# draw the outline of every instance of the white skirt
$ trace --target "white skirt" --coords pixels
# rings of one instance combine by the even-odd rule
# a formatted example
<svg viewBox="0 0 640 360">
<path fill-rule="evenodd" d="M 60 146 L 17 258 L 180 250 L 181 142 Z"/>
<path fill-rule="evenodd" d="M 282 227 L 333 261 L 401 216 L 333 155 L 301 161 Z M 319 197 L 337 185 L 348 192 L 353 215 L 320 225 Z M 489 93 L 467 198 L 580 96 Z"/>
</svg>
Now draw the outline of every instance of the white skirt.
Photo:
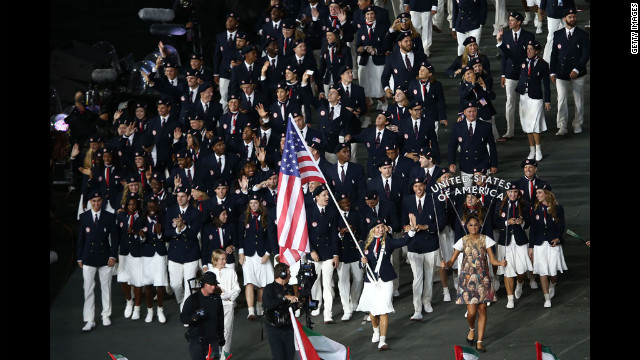
<svg viewBox="0 0 640 360">
<path fill-rule="evenodd" d="M 164 286 L 169 286 L 168 277 L 168 259 L 167 255 L 162 256 L 156 253 L 153 257 L 142 257 L 142 274 L 143 272 L 142 281 L 143 285 Z"/>
<path fill-rule="evenodd" d="M 520 96 L 519 114 L 522 128 L 524 133 L 541 133 L 547 130 L 544 112 L 544 99 L 531 99 L 526 93 Z"/>
<path fill-rule="evenodd" d="M 118 258 L 118 263 L 116 264 L 117 268 L 116 270 L 117 274 L 117 282 L 124 282 L 128 283 L 130 279 L 129 278 L 129 274 L 127 271 L 127 264 L 129 256 L 130 255 L 120 255 L 119 253 Z"/>
<path fill-rule="evenodd" d="M 356 311 L 370 312 L 374 316 L 387 314 L 395 311 L 392 303 L 393 295 L 393 281 L 384 282 L 380 281 L 373 283 L 369 282 L 365 282 L 362 294 L 359 301 Z"/>
<path fill-rule="evenodd" d="M 260 262 L 262 258 L 256 252 L 252 257 L 245 256 L 245 261 L 242 267 L 243 275 L 243 281 L 245 286 L 250 283 L 259 288 L 263 288 L 268 284 L 274 281 L 274 276 L 273 267 L 270 261 L 268 261 L 262 264 Z"/>
<path fill-rule="evenodd" d="M 128 283 L 133 286 L 138 287 L 142 286 L 147 285 L 144 280 L 144 266 L 142 257 L 135 257 L 128 254 L 126 262 L 127 264 L 126 271 L 128 279 Z"/>
<path fill-rule="evenodd" d="M 381 81 L 382 75 L 384 69 L 384 65 L 375 65 L 370 57 L 367 64 L 363 66 L 359 66 L 358 73 L 359 85 L 363 87 L 366 97 L 372 97 L 379 98 L 384 96 L 384 93 Z M 360 56 L 358 56 L 358 61 L 359 63 Z"/>
<path fill-rule="evenodd" d="M 447 225 L 439 234 L 439 244 L 441 253 L 444 260 L 447 261 L 453 256 L 454 235 L 454 231 Z M 458 269 L 458 265 L 455 261 L 451 269 Z M 441 263 L 437 260 L 436 264 L 438 267 Z"/>
<path fill-rule="evenodd" d="M 557 271 L 564 272 L 562 271 L 568 269 L 565 262 L 562 246 L 558 245 L 552 248 L 547 241 L 544 241 L 542 245 L 534 246 L 533 255 L 533 273 L 542 276 L 556 276 Z"/>
<path fill-rule="evenodd" d="M 497 254 L 496 258 L 499 262 L 504 258 L 507 262 L 506 269 L 501 266 L 498 267 L 497 274 L 500 275 L 504 275 L 507 277 L 515 277 L 520 274 L 523 274 L 527 271 L 533 270 L 533 266 L 528 255 L 528 244 L 521 245 L 517 245 L 514 237 L 512 234 L 509 246 L 497 245 Z"/>
</svg>

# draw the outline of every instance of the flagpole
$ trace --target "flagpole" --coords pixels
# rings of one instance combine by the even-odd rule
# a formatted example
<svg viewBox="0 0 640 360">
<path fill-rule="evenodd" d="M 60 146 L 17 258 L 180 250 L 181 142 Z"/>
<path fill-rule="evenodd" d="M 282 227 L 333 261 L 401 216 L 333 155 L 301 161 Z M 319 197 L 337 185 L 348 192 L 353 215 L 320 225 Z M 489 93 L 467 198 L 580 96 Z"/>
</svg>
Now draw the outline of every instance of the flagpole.
<svg viewBox="0 0 640 360">
<path fill-rule="evenodd" d="M 311 156 L 312 161 L 313 161 L 327 186 L 326 187 L 337 209 L 341 209 L 340 208 L 337 201 L 319 165 L 313 156 Z M 353 233 L 344 215 L 341 211 L 337 211 L 347 226 L 347 228 L 362 258 L 365 256 L 357 242 L 356 237 Z M 312 154 L 306 143 L 303 138 L 299 128 L 295 123 L 290 113 L 289 116 L 289 120 L 299 137 L 303 140 L 302 142 L 306 150 L 310 154 Z M 366 270 L 371 282 L 375 281 L 374 273 L 371 269 L 368 263 L 365 263 Z"/>
</svg>

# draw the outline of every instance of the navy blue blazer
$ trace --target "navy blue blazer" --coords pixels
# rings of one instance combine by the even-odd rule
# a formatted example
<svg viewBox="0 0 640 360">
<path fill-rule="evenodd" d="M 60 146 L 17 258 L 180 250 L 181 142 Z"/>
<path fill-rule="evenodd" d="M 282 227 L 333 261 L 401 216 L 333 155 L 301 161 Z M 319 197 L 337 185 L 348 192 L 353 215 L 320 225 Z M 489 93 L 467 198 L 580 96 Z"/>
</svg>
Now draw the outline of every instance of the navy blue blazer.
<svg viewBox="0 0 640 360">
<path fill-rule="evenodd" d="M 431 11 L 432 7 L 437 7 L 438 3 L 438 0 L 426 0 L 428 1 L 422 0 L 404 0 L 402 5 L 407 6 L 407 4 L 410 8 L 410 11 L 423 12 L 427 12 Z"/>
<path fill-rule="evenodd" d="M 385 88 L 389 86 L 389 81 L 392 75 L 394 79 L 394 87 L 396 88 L 400 85 L 408 86 L 409 82 L 413 79 L 417 78 L 420 66 L 419 65 L 422 61 L 426 60 L 426 56 L 415 51 L 413 51 L 414 59 L 411 65 L 411 70 L 408 70 L 406 66 L 405 58 L 400 50 L 394 51 L 387 57 L 381 80 L 382 87 Z"/>
<path fill-rule="evenodd" d="M 246 211 L 242 211 L 239 217 L 238 226 L 238 248 L 244 250 L 244 255 L 249 257 L 255 254 L 261 257 L 265 255 L 267 252 L 271 253 L 277 240 L 273 238 L 271 231 L 268 231 L 270 218 L 268 215 L 267 225 L 266 228 L 262 226 L 261 215 L 254 219 L 250 214 L 247 224 L 244 222 Z"/>
<path fill-rule="evenodd" d="M 545 11 L 546 16 L 556 19 L 560 19 L 564 18 L 566 10 L 570 8 L 576 8 L 574 0 L 562 0 L 563 5 L 559 5 L 560 0 L 541 0 L 539 8 Z"/>
<path fill-rule="evenodd" d="M 462 55 L 456 56 L 456 58 L 445 72 L 449 77 L 455 77 L 455 71 L 462 68 Z M 480 60 L 482 64 L 483 69 L 491 76 L 491 67 L 489 59 L 486 55 L 482 54 L 478 54 L 477 56 Z M 459 73 L 458 75 L 464 75 Z M 467 61 L 467 65 L 468 63 L 470 61 Z"/>
<path fill-rule="evenodd" d="M 530 194 L 531 187 L 530 180 L 524 176 L 516 180 L 511 183 L 517 184 L 520 191 L 523 199 L 532 206 L 536 202 L 535 192 L 536 194 L 535 186 L 540 185 L 549 184 L 536 176 L 532 177 L 533 183 L 533 195 Z"/>
<path fill-rule="evenodd" d="M 495 140 L 493 136 L 491 124 L 483 121 L 475 120 L 476 124 L 473 137 L 470 137 L 467 125 L 467 120 L 463 120 L 454 124 L 449 140 L 448 147 L 448 160 L 449 164 L 455 164 L 459 157 L 459 170 L 472 175 L 474 169 L 488 169 L 491 167 L 497 167 L 498 161 Z M 460 154 L 458 154 L 457 147 L 460 146 Z M 486 150 L 488 144 L 490 151 Z"/>
<path fill-rule="evenodd" d="M 522 96 L 526 92 L 531 99 L 544 99 L 544 103 L 550 103 L 550 88 L 549 65 L 543 59 L 539 57 L 534 65 L 529 63 L 532 61 L 528 59 L 522 62 L 521 67 L 522 69 L 518 83 L 516 86 L 515 91 Z M 530 65 L 533 66 L 530 71 L 530 75 L 528 70 Z"/>
<path fill-rule="evenodd" d="M 332 79 L 334 84 L 340 83 L 340 76 L 339 72 L 342 67 L 346 65 L 352 68 L 353 67 L 350 47 L 343 41 L 340 51 L 330 50 L 336 46 L 323 45 L 321 52 L 320 65 L 318 77 L 322 77 L 322 83 L 326 85 L 330 84 L 330 79 Z M 333 63 L 331 60 L 330 51 L 334 51 L 333 58 Z M 321 87 L 318 91 L 322 92 L 324 91 Z"/>
<path fill-rule="evenodd" d="M 462 114 L 464 105 L 468 102 L 474 102 L 477 104 L 478 118 L 484 120 L 490 120 L 492 116 L 497 113 L 491 101 L 493 96 L 494 99 L 495 95 L 491 90 L 490 86 L 485 81 L 486 90 L 476 81 L 474 85 L 464 80 L 459 86 L 460 101 L 459 102 L 459 114 Z"/>
<path fill-rule="evenodd" d="M 338 220 L 339 216 L 335 207 L 325 206 L 325 216 L 321 215 L 316 203 L 312 202 L 306 209 L 307 221 L 307 227 L 310 246 L 311 251 L 316 251 L 321 261 L 330 260 L 335 256 L 339 256 L 338 239 Z M 307 256 L 310 261 L 311 258 L 310 253 Z"/>
<path fill-rule="evenodd" d="M 551 242 L 552 240 L 557 238 L 560 240 L 560 244 L 564 244 L 563 234 L 566 230 L 563 206 L 559 204 L 556 209 L 557 222 L 553 220 L 547 209 L 543 204 L 539 204 L 538 207 L 533 210 L 531 217 L 531 225 L 529 235 L 529 248 L 532 248 L 536 245 L 540 246 L 545 241 Z M 545 221 L 545 210 L 546 212 L 546 224 Z"/>
<path fill-rule="evenodd" d="M 287 123 L 289 115 L 293 112 L 300 111 L 301 107 L 299 103 L 295 100 L 291 99 L 287 99 L 284 104 L 285 104 L 285 118 L 282 117 L 281 105 L 279 99 L 270 104 L 266 111 L 268 112 L 269 116 L 269 122 L 272 129 L 280 133 L 284 133 L 286 130 Z M 301 88 L 304 93 L 304 88 Z"/>
<path fill-rule="evenodd" d="M 367 176 L 372 177 L 378 175 L 379 171 L 377 165 L 381 160 L 387 157 L 385 147 L 398 143 L 397 133 L 391 131 L 383 128 L 379 145 L 376 148 L 376 139 L 378 130 L 374 125 L 363 130 L 359 133 L 351 136 L 351 142 L 362 143 L 366 146 L 368 155 L 367 160 Z"/>
<path fill-rule="evenodd" d="M 119 230 L 119 255 L 127 255 L 131 254 L 133 256 L 138 257 L 142 256 L 141 252 L 142 250 L 141 243 L 141 239 L 139 235 L 139 232 L 143 227 L 144 220 L 139 211 L 134 216 L 133 226 L 134 234 L 128 234 L 130 215 L 126 212 L 116 213 L 116 224 Z"/>
<path fill-rule="evenodd" d="M 147 134 L 153 137 L 153 141 L 156 146 L 157 160 L 156 168 L 163 168 L 170 165 L 172 162 L 170 155 L 171 155 L 171 147 L 174 135 L 173 133 L 175 128 L 182 125 L 177 120 L 177 116 L 171 115 L 170 114 L 164 127 L 161 126 L 161 120 L 159 116 L 155 116 L 149 120 L 149 124 L 147 128 Z"/>
<path fill-rule="evenodd" d="M 387 9 L 372 4 L 376 16 L 377 28 L 378 26 L 386 32 L 391 26 L 391 22 L 389 17 L 389 13 Z M 360 8 L 356 8 L 353 12 L 352 23 L 351 21 L 353 27 L 356 32 L 362 28 L 366 28 L 366 24 L 365 17 L 362 10 Z"/>
<path fill-rule="evenodd" d="M 517 44 L 514 43 L 513 31 L 506 29 L 503 33 L 501 45 L 499 47 L 502 53 L 501 60 L 501 75 L 507 79 L 518 80 L 520 76 L 522 62 L 528 57 L 526 52 L 529 41 L 535 40 L 535 34 L 521 28 Z"/>
<path fill-rule="evenodd" d="M 215 42 L 213 62 L 213 75 L 221 77 L 221 78 L 230 79 L 231 75 L 231 68 L 230 64 L 236 52 L 236 43 L 237 31 L 231 44 L 228 42 L 227 30 L 221 32 L 216 35 Z"/>
<path fill-rule="evenodd" d="M 587 70 L 586 65 L 590 57 L 590 43 L 589 34 L 580 28 L 575 27 L 573 33 L 571 41 L 567 39 L 566 28 L 561 29 L 554 32 L 550 63 L 550 73 L 555 75 L 558 79 L 565 80 L 570 80 L 570 74 L 574 68 L 578 70 L 578 77 L 586 76 Z"/>
<path fill-rule="evenodd" d="M 386 34 L 389 28 L 385 28 L 381 26 L 381 22 L 376 19 L 376 23 L 369 37 L 369 27 L 364 22 L 357 32 L 354 46 L 356 50 L 356 54 L 361 56 L 360 60 L 358 64 L 363 66 L 369 64 L 371 60 L 374 65 L 380 66 L 385 64 L 386 57 L 385 52 L 391 49 L 387 41 Z M 366 51 L 358 52 L 357 50 L 360 46 L 364 47 L 369 46 L 373 47 L 376 51 L 375 55 L 371 55 Z"/>
<path fill-rule="evenodd" d="M 392 113 L 393 117 L 389 125 L 394 125 L 399 127 L 402 121 L 403 120 L 409 118 L 410 120 L 411 116 L 411 115 L 408 108 L 399 106 L 396 102 L 392 105 L 388 105 L 387 112 Z"/>
<path fill-rule="evenodd" d="M 201 212 L 194 207 L 190 205 L 186 209 L 185 213 L 182 217 L 186 226 L 180 235 L 176 232 L 176 228 L 172 224 L 172 220 L 180 215 L 180 208 L 177 204 L 167 209 L 163 231 L 163 235 L 167 238 L 169 243 L 168 254 L 168 260 L 181 264 L 196 261 L 200 258 L 200 242 L 197 237 L 202 225 Z"/>
<path fill-rule="evenodd" d="M 376 239 L 374 238 L 372 242 L 365 248 L 364 253 L 370 268 L 375 272 L 378 260 L 382 261 L 379 271 L 379 275 L 374 273 L 376 279 L 380 279 L 384 282 L 392 281 L 398 277 L 391 263 L 390 259 L 393 251 L 409 244 L 412 239 L 407 233 L 403 238 L 394 239 L 387 234 L 384 253 L 382 253 L 382 242 L 378 249 L 377 254 L 375 250 L 376 244 Z M 364 279 L 365 282 L 369 282 L 369 276 L 365 274 Z"/>
<path fill-rule="evenodd" d="M 379 197 L 377 214 L 375 214 L 373 208 L 369 207 L 363 199 L 360 203 L 358 209 L 361 215 L 361 229 L 363 229 L 363 236 L 368 235 L 368 230 L 371 219 L 378 217 L 386 220 L 388 225 L 391 226 L 393 232 L 400 232 L 400 228 L 399 215 L 393 202 Z"/>
<path fill-rule="evenodd" d="M 275 92 L 276 86 L 279 82 L 284 81 L 285 77 L 285 70 L 289 62 L 283 55 L 277 53 L 276 58 L 276 64 L 275 68 L 270 64 L 267 69 L 265 79 L 261 81 L 262 88 L 269 97 L 271 101 L 275 101 Z M 256 62 L 262 68 L 265 62 L 269 62 L 269 58 L 266 55 Z"/>
<path fill-rule="evenodd" d="M 264 108 L 267 108 L 269 104 L 267 97 L 262 90 L 255 89 L 252 95 L 252 101 L 250 107 L 248 100 L 248 96 L 243 92 L 245 91 L 240 91 L 240 111 L 244 113 L 249 117 L 252 124 L 259 124 L 259 114 L 255 108 L 260 104 L 262 104 Z"/>
<path fill-rule="evenodd" d="M 363 244 L 362 238 L 364 233 L 361 227 L 361 217 L 359 212 L 352 207 L 348 213 L 347 217 L 347 223 L 353 227 L 352 231 L 356 237 L 355 243 L 348 229 L 343 238 L 338 240 L 340 262 L 349 263 L 360 260 L 361 255 L 356 246 L 362 248 Z M 341 215 L 338 215 L 339 222 L 338 226 L 338 230 L 347 227 Z M 345 213 L 341 210 L 339 210 L 340 213 Z M 357 241 L 358 245 L 355 245 Z"/>
<path fill-rule="evenodd" d="M 410 81 L 408 89 L 408 94 L 411 98 L 410 101 L 421 100 L 423 107 L 423 117 L 434 122 L 447 119 L 446 108 L 446 103 L 442 83 L 436 80 L 435 82 L 429 84 L 426 94 L 423 93 L 421 80 L 417 79 L 414 79 Z"/>
<path fill-rule="evenodd" d="M 368 181 L 367 186 L 368 190 L 378 190 L 379 198 L 391 201 L 394 205 L 397 215 L 400 215 L 402 198 L 409 193 L 409 186 L 406 178 L 392 174 L 391 178 L 390 197 L 387 198 L 384 188 L 384 183 L 379 172 L 377 175 L 373 175 Z"/>
<path fill-rule="evenodd" d="M 259 79 L 261 75 L 261 69 L 264 63 L 257 60 L 252 64 L 252 71 L 250 74 L 247 68 L 246 64 L 242 58 L 242 62 L 231 70 L 231 78 L 229 83 L 228 94 L 236 94 L 241 92 L 240 85 L 241 80 L 251 78 L 260 90 L 261 86 Z"/>
<path fill-rule="evenodd" d="M 398 131 L 400 146 L 400 153 L 405 154 L 414 152 L 418 153 L 421 148 L 429 148 L 434 152 L 433 157 L 436 163 L 440 163 L 440 153 L 439 146 L 435 130 L 435 125 L 434 121 L 430 121 L 423 117 L 421 118 L 417 136 L 414 132 L 413 123 L 413 119 L 410 117 L 401 122 Z"/>
<path fill-rule="evenodd" d="M 77 255 L 77 260 L 82 261 L 83 265 L 87 265 L 95 267 L 107 266 L 109 258 L 118 259 L 119 235 L 116 226 L 115 215 L 105 210 L 100 211 L 98 224 L 94 224 L 94 221 L 91 209 L 80 214 L 78 226 Z"/>
<path fill-rule="evenodd" d="M 442 167 L 435 165 L 430 180 L 426 183 L 426 169 L 421 167 L 419 165 L 412 168 L 410 172 L 409 179 L 412 179 L 418 177 L 425 179 L 426 189 L 427 194 L 433 192 L 432 187 L 437 187 L 437 179 L 441 176 L 442 172 Z"/>
<path fill-rule="evenodd" d="M 155 217 L 150 220 L 148 216 L 143 217 L 143 230 L 145 234 L 144 239 L 141 239 L 142 243 L 142 256 L 147 257 L 153 257 L 156 253 L 161 256 L 167 255 L 167 249 L 162 233 L 162 225 L 164 222 L 163 211 L 160 211 Z M 161 224 L 161 234 L 159 235 L 155 232 L 154 227 L 155 224 Z"/>
<path fill-rule="evenodd" d="M 220 119 L 223 113 L 222 105 L 217 101 L 211 100 L 208 104 L 208 108 L 205 112 L 205 107 L 199 97 L 193 104 L 190 104 L 183 108 L 180 120 L 182 124 L 183 131 L 187 131 L 190 127 L 188 117 L 193 116 L 197 114 L 201 119 L 204 119 L 204 124 L 206 128 L 211 129 L 216 132 L 215 128 L 217 127 L 219 119 Z"/>
<path fill-rule="evenodd" d="M 298 16 L 298 20 L 300 20 L 302 24 L 302 29 L 305 34 L 305 39 L 308 49 L 313 50 L 317 50 L 321 48 L 326 29 L 322 30 L 322 25 L 319 19 L 329 16 L 329 11 L 327 6 L 322 2 L 317 2 L 316 9 L 318 10 L 319 14 L 318 20 L 314 21 L 311 12 L 311 5 L 307 2 L 301 10 Z"/>
<path fill-rule="evenodd" d="M 454 0 L 453 5 L 452 16 L 453 30 L 460 33 L 465 33 L 472 30 L 478 29 L 481 25 L 485 25 L 487 14 L 487 4 L 486 0 Z"/>
<path fill-rule="evenodd" d="M 220 249 L 224 251 L 228 246 L 232 245 L 237 248 L 238 246 L 235 225 L 228 221 L 222 228 L 222 244 L 221 244 L 219 232 L 218 228 L 214 226 L 211 222 L 209 222 L 202 227 L 201 241 L 202 245 L 201 254 L 202 266 L 211 263 L 211 258 L 212 254 L 215 249 Z M 235 258 L 233 253 L 226 256 L 228 265 L 235 263 Z"/>
<path fill-rule="evenodd" d="M 229 111 L 222 115 L 217 125 L 217 129 L 216 134 L 224 137 L 226 143 L 228 144 L 236 140 L 241 139 L 242 133 L 246 125 L 255 126 L 258 125 L 251 122 L 251 118 L 246 114 L 239 111 L 236 113 L 235 126 L 235 133 L 232 134 L 232 126 L 233 124 L 232 119 L 233 119 L 231 111 Z"/>
<path fill-rule="evenodd" d="M 419 168 L 419 162 L 414 162 L 413 160 L 406 157 L 401 154 L 398 154 L 397 161 L 393 169 L 392 174 L 397 175 L 410 179 L 411 177 L 411 173 L 414 168 Z"/>
<path fill-rule="evenodd" d="M 425 195 L 422 199 L 422 211 L 418 213 L 416 198 L 415 194 L 403 196 L 402 203 L 402 213 L 400 222 L 402 226 L 409 224 L 409 214 L 412 213 L 416 216 L 416 223 L 419 225 L 425 225 L 429 226 L 426 230 L 418 231 L 407 247 L 408 251 L 421 254 L 434 251 L 439 249 L 438 224 L 444 224 L 445 218 L 445 213 L 442 209 L 438 212 L 438 207 L 442 207 L 439 201 L 434 197 L 436 203 L 434 203 L 431 196 Z"/>
<path fill-rule="evenodd" d="M 334 193 L 337 192 L 349 193 L 359 199 L 359 198 L 363 197 L 367 189 L 365 172 L 363 167 L 357 163 L 349 162 L 345 174 L 344 182 L 340 181 L 339 161 L 335 164 L 330 164 L 323 170 L 327 170 L 324 174 L 327 181 Z"/>
<path fill-rule="evenodd" d="M 512 201 L 508 200 L 503 203 L 498 204 L 495 208 L 494 215 L 494 228 L 501 231 L 497 241 L 499 245 L 508 246 L 511 242 L 512 235 L 515 239 L 517 246 L 528 244 L 528 238 L 525 231 L 530 225 L 530 221 L 529 206 L 523 199 Z M 524 222 L 522 225 L 514 224 L 507 224 L 507 221 L 512 218 L 518 218 L 523 217 Z"/>
<path fill-rule="evenodd" d="M 121 198 L 117 198 L 117 195 L 121 192 L 123 188 L 120 182 L 126 175 L 123 169 L 117 167 L 112 165 L 109 172 L 109 183 L 107 186 L 106 170 L 106 166 L 102 165 L 91 167 L 91 170 L 93 175 L 92 180 L 94 180 L 98 187 L 100 193 L 101 193 L 103 200 L 102 208 L 104 209 L 108 202 L 114 210 L 120 208 L 120 204 Z"/>
<path fill-rule="evenodd" d="M 346 91 L 341 97 L 340 101 L 345 107 L 349 107 L 355 110 L 360 110 L 359 116 L 363 116 L 367 113 L 368 109 L 366 101 L 365 92 L 363 87 L 352 82 L 349 87 L 349 96 L 347 96 Z M 358 127 L 356 129 L 352 129 L 351 133 L 352 135 L 358 133 L 360 130 L 360 123 L 358 120 L 356 123 L 351 125 L 355 125 Z M 340 83 L 344 90 L 345 89 L 344 84 Z"/>
</svg>

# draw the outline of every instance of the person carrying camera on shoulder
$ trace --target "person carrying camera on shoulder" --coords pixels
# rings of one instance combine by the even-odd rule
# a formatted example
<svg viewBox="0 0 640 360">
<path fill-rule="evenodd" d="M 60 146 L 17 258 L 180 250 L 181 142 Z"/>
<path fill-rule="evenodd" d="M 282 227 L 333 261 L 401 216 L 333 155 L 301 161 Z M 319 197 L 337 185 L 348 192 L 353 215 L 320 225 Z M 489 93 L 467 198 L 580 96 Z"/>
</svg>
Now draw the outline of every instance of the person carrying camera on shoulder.
<svg viewBox="0 0 640 360">
<path fill-rule="evenodd" d="M 288 283 L 291 277 L 291 273 L 288 265 L 283 263 L 277 263 L 274 268 L 274 281 L 265 286 L 263 293 L 264 318 L 264 325 L 271 351 L 274 360 L 293 360 L 295 352 L 293 327 L 290 314 L 287 308 L 293 303 L 297 303 L 298 299 L 293 293 L 293 288 Z"/>
</svg>

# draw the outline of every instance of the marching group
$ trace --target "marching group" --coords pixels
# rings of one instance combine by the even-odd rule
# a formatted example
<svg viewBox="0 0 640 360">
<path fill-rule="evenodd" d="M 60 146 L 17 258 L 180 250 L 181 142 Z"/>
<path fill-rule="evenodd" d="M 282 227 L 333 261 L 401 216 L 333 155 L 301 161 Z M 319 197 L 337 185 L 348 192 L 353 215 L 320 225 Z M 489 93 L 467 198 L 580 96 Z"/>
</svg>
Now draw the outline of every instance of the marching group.
<svg viewBox="0 0 640 360">
<path fill-rule="evenodd" d="M 263 290 L 283 273 L 293 285 L 300 263 L 274 273 L 279 253 L 276 206 L 279 172 L 288 120 L 291 116 L 327 183 L 311 182 L 303 186 L 310 250 L 306 260 L 314 264 L 318 277 L 311 294 L 320 304 L 311 316 L 323 316 L 324 323 L 334 323 L 334 269 L 342 308 L 342 321 L 349 321 L 357 310 L 368 314 L 377 348 L 385 351 L 389 315 L 398 292 L 400 256 L 411 265 L 414 313 L 409 320 L 419 321 L 432 311 L 434 277 L 441 278 L 443 301 L 467 305 L 468 341 L 482 351 L 487 306 L 496 301 L 500 275 L 504 275 L 508 309 L 513 309 L 526 281 L 535 289 L 539 278 L 546 308 L 551 306 L 558 273 L 567 269 L 563 253 L 564 213 L 549 184 L 535 175 L 541 159 L 540 134 L 547 130 L 544 113 L 550 110 L 550 81 L 558 86 L 558 135 L 567 134 L 567 93 L 572 86 L 576 107 L 573 132 L 582 132 L 584 77 L 589 56 L 589 34 L 577 27 L 574 1 L 542 0 L 539 9 L 547 11 L 550 29 L 544 53 L 534 34 L 522 28 L 525 16 L 513 10 L 494 33 L 501 56 L 501 87 L 506 88 L 507 133 L 500 137 L 496 129 L 493 82 L 489 57 L 478 52 L 481 26 L 486 22 L 487 0 L 458 0 L 450 6 L 452 32 L 458 43 L 457 56 L 445 74 L 460 78 L 459 98 L 446 100 L 459 103 L 456 121 L 448 124 L 444 92 L 430 63 L 433 22 L 445 6 L 437 1 L 404 1 L 392 23 L 388 11 L 369 0 L 309 2 L 272 0 L 264 21 L 256 26 L 259 43 L 252 43 L 253 34 L 239 30 L 238 14 L 228 13 L 224 30 L 216 38 L 213 60 L 196 53 L 188 55 L 182 68 L 180 56 L 160 43 L 156 64 L 151 71 L 142 73 L 145 84 L 159 95 L 154 108 L 140 101 L 100 118 L 84 107 L 82 93 L 68 118 L 73 146 L 71 156 L 81 189 L 77 253 L 84 280 L 84 332 L 95 327 L 95 276 L 98 272 L 102 295 L 102 325 L 110 325 L 112 275 L 116 275 L 126 300 L 124 317 L 139 320 L 144 296 L 145 322 L 166 322 L 163 305 L 166 293 L 173 294 L 182 312 L 190 292 L 189 280 L 203 273 L 208 296 L 220 296 L 223 312 L 223 334 L 210 342 L 230 354 L 236 301 L 243 287 L 249 321 L 264 316 Z M 497 182 L 498 143 L 514 137 L 516 92 L 519 96 L 519 117 L 531 150 L 522 162 L 523 174 L 518 180 Z M 445 160 L 438 139 L 438 129 L 450 128 Z M 199 315 L 188 314 L 181 318 L 186 326 L 194 327 Z M 367 164 L 356 163 L 356 150 L 367 151 Z M 447 269 L 453 268 L 454 297 L 450 292 Z M 297 289 L 286 298 L 296 299 Z"/>
</svg>

